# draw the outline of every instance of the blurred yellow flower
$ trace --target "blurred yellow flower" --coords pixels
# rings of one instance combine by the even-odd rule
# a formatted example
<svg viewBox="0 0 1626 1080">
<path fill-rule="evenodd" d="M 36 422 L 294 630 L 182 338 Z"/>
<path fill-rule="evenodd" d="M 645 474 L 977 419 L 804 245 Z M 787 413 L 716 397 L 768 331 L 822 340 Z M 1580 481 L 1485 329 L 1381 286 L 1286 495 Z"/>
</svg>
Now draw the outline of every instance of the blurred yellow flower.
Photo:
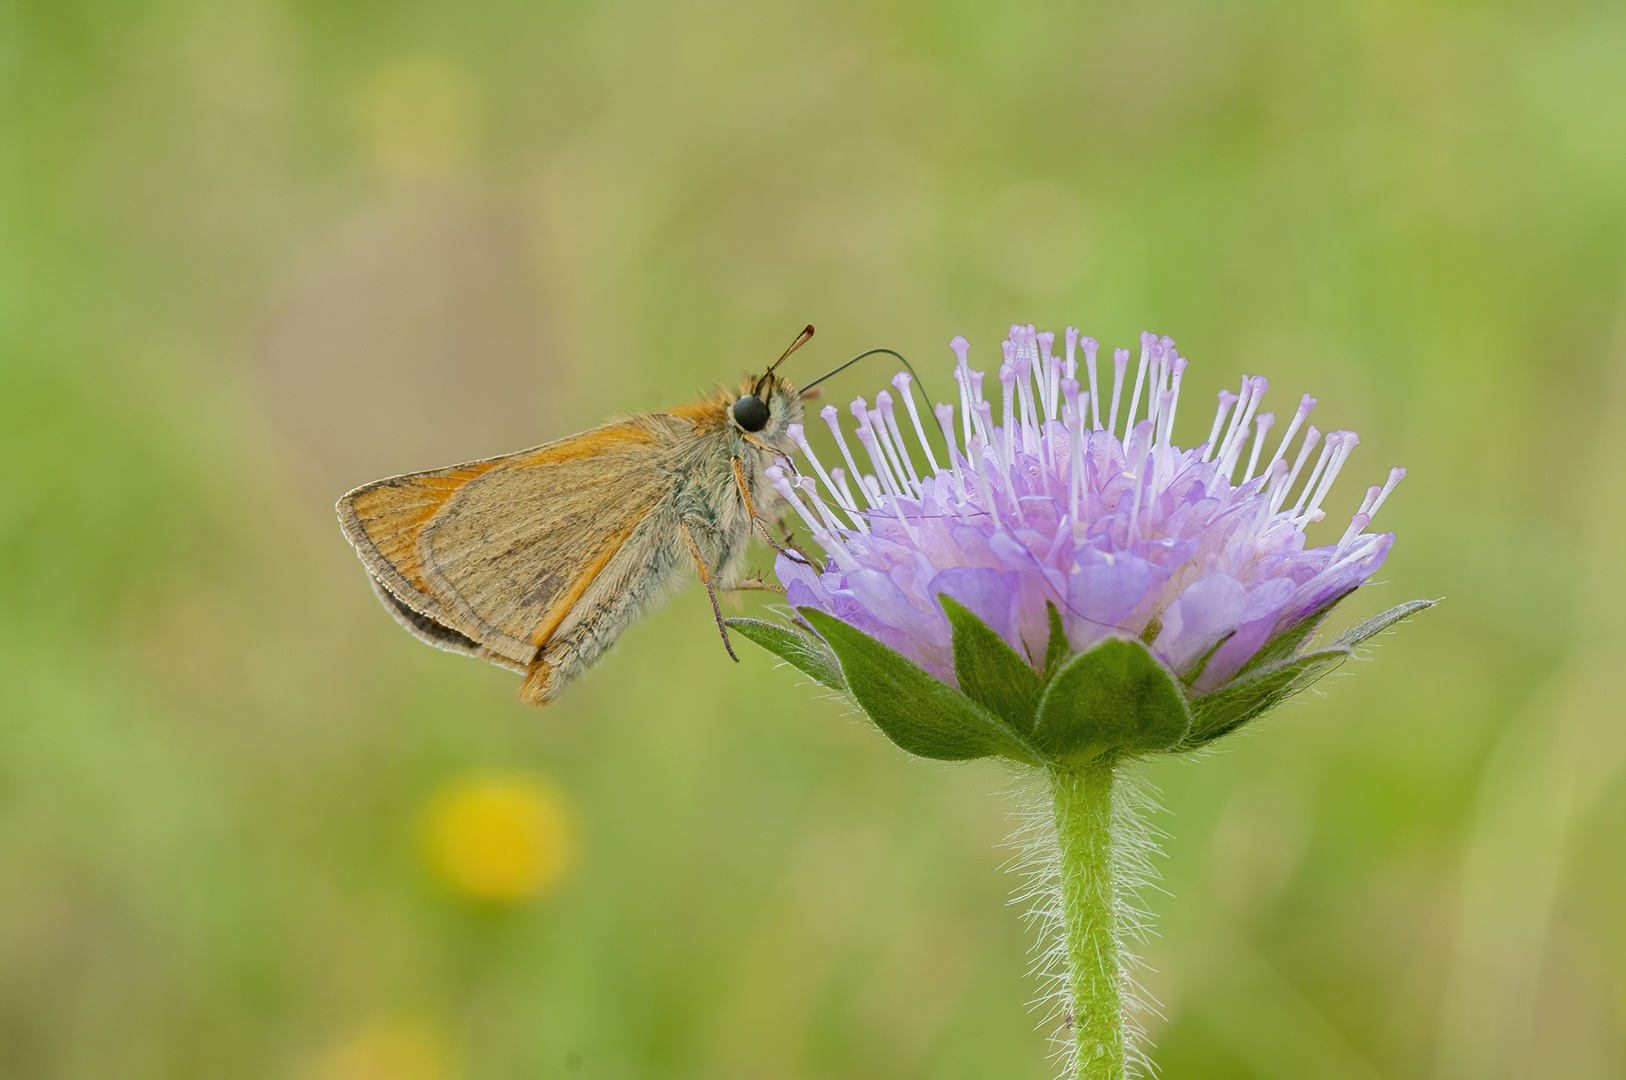
<svg viewBox="0 0 1626 1080">
<path fill-rule="evenodd" d="M 363 1026 L 335 1045 L 318 1059 L 310 1075 L 313 1080 L 453 1080 L 458 1074 L 453 1053 L 437 1029 L 423 1021 L 400 1018 L 376 1021 Z"/>
<path fill-rule="evenodd" d="M 515 903 L 544 894 L 554 889 L 574 862 L 576 845 L 572 815 L 563 795 L 538 777 L 522 774 L 473 775 L 452 782 L 430 799 L 424 815 L 422 839 L 425 858 L 436 875 L 455 892 L 482 902 Z"/>
</svg>

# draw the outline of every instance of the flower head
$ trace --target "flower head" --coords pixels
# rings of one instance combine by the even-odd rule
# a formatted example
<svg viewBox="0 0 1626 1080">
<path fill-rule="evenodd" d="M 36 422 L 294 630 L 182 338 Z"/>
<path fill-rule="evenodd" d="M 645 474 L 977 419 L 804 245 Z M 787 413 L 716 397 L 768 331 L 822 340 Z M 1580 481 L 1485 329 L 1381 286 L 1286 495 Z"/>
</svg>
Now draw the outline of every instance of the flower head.
<svg viewBox="0 0 1626 1080">
<path fill-rule="evenodd" d="M 1405 470 L 1392 469 L 1384 486 L 1371 488 L 1338 543 L 1307 548 L 1305 526 L 1324 517 L 1322 502 L 1359 438 L 1350 430 L 1323 435 L 1306 421 L 1317 402 L 1305 395 L 1272 450 L 1273 413 L 1259 411 L 1269 383 L 1262 377 L 1243 377 L 1239 392 L 1222 391 L 1208 440 L 1190 451 L 1173 444 L 1172 433 L 1186 364 L 1171 340 L 1144 333 L 1132 388 L 1128 379 L 1128 349 L 1114 352 L 1110 399 L 1100 394 L 1096 341 L 1067 330 L 1064 357 L 1054 355 L 1053 334 L 1013 325 L 999 369 L 999 413 L 984 395 L 985 374 L 971 369 L 965 339 L 954 339 L 961 407 L 939 405 L 934 413 L 949 447 L 947 467 L 940 465 L 925 438 L 905 373 L 893 379 L 919 441 L 912 451 L 890 394 L 850 406 L 870 470 L 855 487 L 841 468 L 826 470 L 799 429 L 791 433 L 825 487 L 778 472 L 772 478 L 831 557 L 823 573 L 785 556 L 777 567 L 792 603 L 825 609 L 915 660 L 944 681 L 954 681 L 950 624 L 935 599 L 944 594 L 970 609 L 1020 652 L 1042 660 L 1049 628 L 1047 604 L 1058 608 L 1070 647 L 1079 652 L 1114 632 L 1147 639 L 1154 654 L 1177 673 L 1185 673 L 1224 637 L 1195 684 L 1210 690 L 1236 673 L 1274 634 L 1365 581 L 1382 563 L 1395 536 L 1365 531 Z M 859 470 L 831 406 L 822 411 L 849 469 Z"/>
<path fill-rule="evenodd" d="M 1353 430 L 1325 434 L 1307 421 L 1317 402 L 1306 394 L 1284 425 L 1260 408 L 1269 385 L 1264 377 L 1244 377 L 1237 392 L 1221 391 L 1207 440 L 1189 450 L 1174 444 L 1173 432 L 1186 365 L 1170 338 L 1145 334 L 1131 379 L 1129 350 L 1115 350 L 1110 373 L 1098 370 L 1098 343 L 1069 328 L 1059 357 L 1053 333 L 1013 325 L 997 369 L 997 395 L 983 372 L 972 369 L 966 339 L 953 339 L 958 405 L 938 404 L 927 418 L 916 406 L 908 373 L 899 373 L 871 405 L 860 398 L 848 407 L 857 428 L 848 436 L 834 406 L 820 413 L 836 441 L 840 462 L 820 461 L 799 425 L 788 432 L 806 460 L 806 468 L 771 468 L 767 476 L 829 556 L 822 567 L 782 554 L 775 568 L 797 610 L 827 614 L 887 646 L 948 686 L 963 689 L 954 602 L 988 627 L 1041 677 L 1049 677 L 1060 653 L 1075 657 L 1110 639 L 1140 642 L 1192 701 L 1221 689 L 1265 662 L 1289 659 L 1324 613 L 1379 569 L 1395 537 L 1367 530 L 1405 471 L 1397 467 L 1368 491 L 1337 543 L 1310 547 L 1305 527 L 1324 518 L 1323 502 L 1357 442 Z M 947 449 L 942 461 L 926 433 L 932 420 Z"/>
</svg>

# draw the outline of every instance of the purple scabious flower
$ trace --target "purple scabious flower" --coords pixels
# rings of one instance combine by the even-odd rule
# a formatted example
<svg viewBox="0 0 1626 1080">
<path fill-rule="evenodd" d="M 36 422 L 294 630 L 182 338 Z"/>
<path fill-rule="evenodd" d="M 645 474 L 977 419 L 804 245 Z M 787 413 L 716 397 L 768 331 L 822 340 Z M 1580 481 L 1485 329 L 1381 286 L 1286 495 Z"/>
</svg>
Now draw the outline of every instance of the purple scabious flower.
<svg viewBox="0 0 1626 1080">
<path fill-rule="evenodd" d="M 1186 362 L 1169 338 L 1145 333 L 1131 385 L 1128 349 L 1114 351 L 1109 394 L 1094 339 L 1066 330 L 1064 356 L 1055 356 L 1054 333 L 1013 325 L 997 370 L 998 404 L 985 396 L 985 374 L 971 367 L 966 339 L 952 340 L 959 404 L 936 404 L 932 415 L 948 449 L 940 462 L 903 372 L 891 380 L 904 408 L 887 392 L 851 403 L 858 451 L 844 434 L 833 405 L 820 413 L 835 438 L 841 464 L 826 468 L 798 425 L 788 431 L 810 467 L 798 474 L 778 466 L 768 476 L 829 557 L 822 570 L 782 554 L 775 567 L 791 605 L 822 610 L 896 650 L 945 683 L 957 687 L 952 628 L 938 597 L 962 604 L 1042 673 L 1055 609 L 1071 652 L 1081 653 L 1108 636 L 1137 638 L 1198 696 L 1227 684 L 1266 645 L 1369 579 L 1383 562 L 1395 536 L 1366 531 L 1405 471 L 1395 467 L 1382 485 L 1369 488 L 1338 542 L 1310 548 L 1305 529 L 1325 516 L 1321 505 L 1359 439 L 1353 431 L 1321 432 L 1307 421 L 1316 400 L 1304 395 L 1272 447 L 1275 414 L 1259 410 L 1269 385 L 1264 377 L 1244 377 L 1237 392 L 1221 391 L 1207 440 L 1190 450 L 1172 442 Z"/>
<path fill-rule="evenodd" d="M 1132 381 L 1127 350 L 1114 351 L 1109 393 L 1095 341 L 1069 329 L 1059 358 L 1053 334 L 1013 325 L 998 368 L 997 406 L 962 337 L 953 341 L 958 404 L 939 404 L 923 420 L 908 373 L 891 380 L 896 392 L 853 402 L 854 436 L 844 433 L 835 407 L 822 410 L 840 457 L 826 468 L 796 424 L 787 430 L 807 467 L 786 461 L 766 471 L 775 489 L 828 554 L 819 566 L 799 552 L 781 554 L 775 566 L 796 619 L 790 626 L 739 618 L 727 624 L 849 701 L 902 750 L 945 762 L 995 757 L 1038 770 L 1049 782 L 1052 830 L 1040 840 L 1055 877 L 1043 911 L 1053 922 L 1059 1017 L 1065 1017 L 1069 1076 L 1118 1080 L 1136 1055 L 1125 1016 L 1134 999 L 1124 965 L 1121 889 L 1142 861 L 1135 799 L 1120 781 L 1120 768 L 1154 754 L 1192 751 L 1238 729 L 1335 669 L 1362 643 L 1433 602 L 1414 599 L 1347 629 L 1320 647 L 1307 644 L 1325 615 L 1381 566 L 1395 537 L 1367 530 L 1405 470 L 1370 488 L 1336 543 L 1312 547 L 1305 536 L 1358 440 L 1352 430 L 1324 434 L 1307 422 L 1316 401 L 1306 395 L 1274 441 L 1275 415 L 1260 409 L 1269 384 L 1245 376 L 1237 393 L 1222 390 L 1206 442 L 1185 450 L 1172 441 L 1186 363 L 1169 338 L 1145 334 Z"/>
</svg>

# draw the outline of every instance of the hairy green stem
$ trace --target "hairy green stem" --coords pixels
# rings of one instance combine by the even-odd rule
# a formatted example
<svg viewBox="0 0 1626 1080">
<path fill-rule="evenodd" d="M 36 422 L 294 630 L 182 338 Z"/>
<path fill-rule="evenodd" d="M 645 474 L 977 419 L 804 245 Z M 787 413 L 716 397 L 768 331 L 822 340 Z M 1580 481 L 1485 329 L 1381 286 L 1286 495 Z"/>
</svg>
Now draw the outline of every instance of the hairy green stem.
<svg viewBox="0 0 1626 1080">
<path fill-rule="evenodd" d="M 1112 804 L 1115 762 L 1107 758 L 1073 769 L 1054 767 L 1050 771 L 1056 826 L 1064 942 L 1067 969 L 1068 1019 L 1073 1039 L 1072 1077 L 1076 1080 L 1121 1080 L 1125 1075 L 1126 1042 L 1118 936 L 1116 892 L 1113 871 Z"/>
</svg>

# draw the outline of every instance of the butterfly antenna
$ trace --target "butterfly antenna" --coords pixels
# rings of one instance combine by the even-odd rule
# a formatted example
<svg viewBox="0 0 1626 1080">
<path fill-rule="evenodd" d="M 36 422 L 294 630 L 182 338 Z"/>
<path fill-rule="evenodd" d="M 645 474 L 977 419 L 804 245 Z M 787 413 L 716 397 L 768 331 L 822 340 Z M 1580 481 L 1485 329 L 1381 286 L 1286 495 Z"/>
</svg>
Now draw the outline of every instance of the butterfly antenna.
<svg viewBox="0 0 1626 1080">
<path fill-rule="evenodd" d="M 767 369 L 751 390 L 754 394 L 761 394 L 763 387 L 769 383 L 774 375 L 774 368 L 785 362 L 785 357 L 801 348 L 813 338 L 813 326 L 810 322 L 790 345 L 773 363 L 767 365 Z"/>
<path fill-rule="evenodd" d="M 785 351 L 767 370 L 766 375 L 770 375 L 782 362 L 814 336 L 815 330 L 814 326 L 809 323 Z"/>
<path fill-rule="evenodd" d="M 919 391 L 925 400 L 928 410 L 932 407 L 932 400 L 917 372 L 902 354 L 887 348 L 876 348 L 862 353 L 803 387 L 800 395 L 805 398 L 814 387 L 849 367 L 870 356 L 878 354 L 890 355 L 900 362 L 913 378 L 913 384 Z"/>
</svg>

